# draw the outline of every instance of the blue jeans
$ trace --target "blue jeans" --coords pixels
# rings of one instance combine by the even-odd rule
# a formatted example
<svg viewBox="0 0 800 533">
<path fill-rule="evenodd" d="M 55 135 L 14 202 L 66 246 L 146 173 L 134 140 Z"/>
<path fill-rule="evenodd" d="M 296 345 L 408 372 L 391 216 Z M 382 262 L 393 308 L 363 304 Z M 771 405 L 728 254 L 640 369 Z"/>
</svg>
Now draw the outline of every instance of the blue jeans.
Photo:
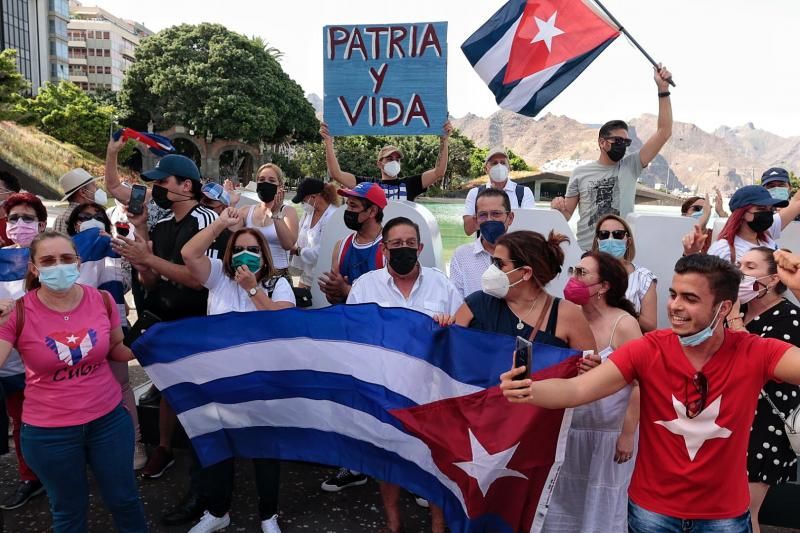
<svg viewBox="0 0 800 533">
<path fill-rule="evenodd" d="M 23 424 L 21 437 L 23 456 L 43 484 L 49 499 L 55 533 L 88 532 L 87 518 L 89 489 L 86 466 L 90 466 L 98 485 L 101 496 L 111 512 L 118 532 L 138 533 L 147 531 L 143 507 L 139 497 L 132 461 L 134 442 L 133 427 L 130 416 L 121 405 L 106 415 L 82 425 L 51 428 Z"/>
<path fill-rule="evenodd" d="M 752 533 L 752 529 L 749 510 L 739 517 L 728 519 L 681 519 L 659 514 L 646 510 L 629 500 L 628 509 L 628 533 Z"/>
</svg>

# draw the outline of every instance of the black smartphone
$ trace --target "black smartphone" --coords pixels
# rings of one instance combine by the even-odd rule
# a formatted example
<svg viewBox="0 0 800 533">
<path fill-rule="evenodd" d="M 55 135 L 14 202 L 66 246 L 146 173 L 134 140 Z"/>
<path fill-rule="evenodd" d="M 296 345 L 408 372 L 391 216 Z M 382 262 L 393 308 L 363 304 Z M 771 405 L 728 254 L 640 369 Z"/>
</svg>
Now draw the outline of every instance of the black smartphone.
<svg viewBox="0 0 800 533">
<path fill-rule="evenodd" d="M 514 379 L 519 380 L 529 379 L 531 375 L 532 357 L 532 343 L 528 340 L 518 336 L 516 338 L 516 347 L 514 353 L 513 364 L 513 368 L 525 366 L 526 370 L 521 374 L 516 376 Z"/>
<path fill-rule="evenodd" d="M 147 189 L 144 185 L 136 184 L 132 186 L 130 199 L 127 207 L 127 211 L 132 214 L 137 215 L 142 213 L 146 197 Z"/>
</svg>

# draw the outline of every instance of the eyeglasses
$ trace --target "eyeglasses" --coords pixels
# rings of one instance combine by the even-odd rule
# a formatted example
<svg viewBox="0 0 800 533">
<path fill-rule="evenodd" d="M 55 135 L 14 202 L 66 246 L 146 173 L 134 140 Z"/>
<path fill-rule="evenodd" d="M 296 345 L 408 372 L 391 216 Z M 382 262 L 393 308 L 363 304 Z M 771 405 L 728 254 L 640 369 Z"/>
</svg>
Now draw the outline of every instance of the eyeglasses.
<svg viewBox="0 0 800 533">
<path fill-rule="evenodd" d="M 693 205 L 688 208 L 689 213 L 690 212 L 701 212 L 704 208 L 704 206 L 700 205 Z"/>
<path fill-rule="evenodd" d="M 8 222 L 12 223 L 16 223 L 21 220 L 26 223 L 37 222 L 37 217 L 25 214 L 19 215 L 21 214 L 12 214 L 8 216 Z"/>
<path fill-rule="evenodd" d="M 632 139 L 616 136 L 603 137 L 606 140 L 612 144 L 619 145 L 623 145 L 629 147 L 632 143 Z"/>
<path fill-rule="evenodd" d="M 499 220 L 503 219 L 507 216 L 508 212 L 506 211 L 494 210 L 492 211 L 484 211 L 478 212 L 476 216 L 479 221 L 495 220 Z"/>
<path fill-rule="evenodd" d="M 385 244 L 388 249 L 395 249 L 403 247 L 414 248 L 414 249 L 418 248 L 418 243 L 417 239 L 413 238 L 406 240 L 400 239 L 396 239 L 385 241 Z"/>
<path fill-rule="evenodd" d="M 706 406 L 708 391 L 708 380 L 702 372 L 697 372 L 690 380 L 687 379 L 685 386 L 685 405 L 687 418 L 692 419 L 698 416 Z M 699 395 L 699 399 L 693 401 L 689 401 L 689 380 L 696 391 Z"/>
<path fill-rule="evenodd" d="M 99 213 L 92 214 L 86 213 L 82 213 L 77 216 L 77 221 L 82 222 L 86 222 L 93 219 L 101 222 L 105 223 L 104 217 Z"/>
<path fill-rule="evenodd" d="M 583 267 L 578 266 L 574 267 L 568 267 L 568 274 L 575 277 L 577 279 L 582 279 L 591 275 L 595 273 L 589 271 Z"/>
<path fill-rule="evenodd" d="M 79 258 L 76 254 L 62 254 L 58 256 L 45 255 L 37 259 L 40 267 L 49 267 L 54 266 L 58 264 L 73 264 L 77 262 Z"/>
<path fill-rule="evenodd" d="M 628 234 L 627 230 L 615 230 L 611 231 L 607 230 L 598 230 L 597 234 L 598 240 L 607 240 L 611 235 L 615 239 L 619 240 L 624 239 Z"/>
<path fill-rule="evenodd" d="M 261 255 L 261 250 L 260 246 L 233 246 L 232 251 L 235 255 L 244 251 L 245 251 Z"/>
</svg>

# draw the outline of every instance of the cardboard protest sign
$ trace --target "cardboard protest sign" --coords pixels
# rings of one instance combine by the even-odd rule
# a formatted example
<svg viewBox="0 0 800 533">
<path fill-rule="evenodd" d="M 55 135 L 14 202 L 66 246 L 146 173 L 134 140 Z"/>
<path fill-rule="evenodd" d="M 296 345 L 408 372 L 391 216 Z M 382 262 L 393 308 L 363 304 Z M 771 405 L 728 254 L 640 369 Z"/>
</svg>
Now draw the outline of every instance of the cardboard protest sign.
<svg viewBox="0 0 800 533">
<path fill-rule="evenodd" d="M 447 119 L 446 65 L 447 57 L 446 22 L 418 23 L 327 26 L 323 28 L 324 62 L 324 118 L 333 136 L 365 134 L 374 135 L 407 135 L 426 134 L 441 135 L 443 126 Z"/>
</svg>

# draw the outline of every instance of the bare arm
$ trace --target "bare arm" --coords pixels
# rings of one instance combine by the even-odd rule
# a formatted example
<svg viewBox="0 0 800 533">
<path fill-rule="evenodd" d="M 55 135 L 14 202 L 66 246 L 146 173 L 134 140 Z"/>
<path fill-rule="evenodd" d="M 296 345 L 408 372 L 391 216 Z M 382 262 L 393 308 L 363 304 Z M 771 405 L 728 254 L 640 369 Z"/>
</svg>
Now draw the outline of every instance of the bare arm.
<svg viewBox="0 0 800 533">
<path fill-rule="evenodd" d="M 117 327 L 112 329 L 110 333 L 110 348 L 108 358 L 113 361 L 126 362 L 135 359 L 130 349 L 123 344 L 124 335 L 120 326 Z"/>
<path fill-rule="evenodd" d="M 447 170 L 449 154 L 449 138 L 453 128 L 449 120 L 443 126 L 444 133 L 440 138 L 439 154 L 434 168 L 426 171 L 421 175 L 421 179 L 423 188 L 427 188 L 435 182 L 443 178 Z"/>
<path fill-rule="evenodd" d="M 641 310 L 639 316 L 639 323 L 642 331 L 646 332 L 655 330 L 657 327 L 657 280 L 654 280 L 645 294 L 641 304 Z"/>
<path fill-rule="evenodd" d="M 281 245 L 284 250 L 292 250 L 296 243 L 298 234 L 298 218 L 295 209 L 291 207 L 284 206 L 283 202 L 285 191 L 281 188 L 278 192 L 274 201 L 273 207 L 279 206 L 278 217 L 273 213 L 273 221 L 278 239 Z"/>
<path fill-rule="evenodd" d="M 792 197 L 788 206 L 780 210 L 779 213 L 781 220 L 782 229 L 784 229 L 796 218 L 800 215 L 800 191 L 797 191 Z"/>
<path fill-rule="evenodd" d="M 571 219 L 578 204 L 579 196 L 566 197 L 556 197 L 551 202 L 551 208 L 561 212 L 567 221 Z"/>
<path fill-rule="evenodd" d="M 181 254 L 185 265 L 195 280 L 201 284 L 205 284 L 207 282 L 211 272 L 211 265 L 209 257 L 205 254 L 216 238 L 227 228 L 239 222 L 238 211 L 234 208 L 228 208 L 211 224 L 207 226 L 186 243 L 181 250 Z"/>
<path fill-rule="evenodd" d="M 591 350 L 596 352 L 596 341 L 589 325 L 580 307 L 572 303 L 562 299 L 559 303 L 559 317 L 556 329 L 556 336 L 565 340 L 570 348 L 581 351 Z"/>
<path fill-rule="evenodd" d="M 468 327 L 474 316 L 470 309 L 466 303 L 463 303 L 459 308 L 454 316 L 455 322 L 458 326 Z"/>
<path fill-rule="evenodd" d="M 348 172 L 342 171 L 335 153 L 333 138 L 330 134 L 327 124 L 323 122 L 320 128 L 320 135 L 322 136 L 325 149 L 327 171 L 331 178 L 337 181 L 347 188 L 353 188 L 356 184 L 356 179 L 354 175 Z"/>
<path fill-rule="evenodd" d="M 673 122 L 671 102 L 670 97 L 658 98 L 659 102 L 659 109 L 656 132 L 645 142 L 639 153 L 640 160 L 642 167 L 646 167 L 656 156 L 671 136 Z M 671 78 L 671 74 L 664 66 L 659 69 L 655 69 L 654 77 L 659 92 L 667 92 L 669 88 L 667 80 Z"/>
<path fill-rule="evenodd" d="M 130 202 L 131 189 L 122 185 L 119 179 L 118 170 L 118 154 L 124 147 L 126 143 L 122 138 L 115 142 L 112 137 L 108 142 L 105 164 L 105 175 L 104 177 L 106 188 L 111 196 L 126 205 Z M 145 204 L 151 199 L 149 188 L 146 193 Z"/>
<path fill-rule="evenodd" d="M 797 385 L 800 385 L 800 348 L 792 347 L 786 351 L 776 366 L 774 373 L 776 378 L 783 381 Z"/>
<path fill-rule="evenodd" d="M 517 367 L 501 375 L 501 389 L 508 400 L 514 403 L 527 403 L 551 409 L 558 409 L 583 405 L 611 395 L 624 387 L 627 383 L 617 366 L 612 362 L 608 364 L 602 364 L 593 369 L 574 378 L 566 379 L 550 379 L 539 381 L 533 381 L 529 379 L 513 381 L 513 377 L 523 372 L 525 367 Z"/>
</svg>

